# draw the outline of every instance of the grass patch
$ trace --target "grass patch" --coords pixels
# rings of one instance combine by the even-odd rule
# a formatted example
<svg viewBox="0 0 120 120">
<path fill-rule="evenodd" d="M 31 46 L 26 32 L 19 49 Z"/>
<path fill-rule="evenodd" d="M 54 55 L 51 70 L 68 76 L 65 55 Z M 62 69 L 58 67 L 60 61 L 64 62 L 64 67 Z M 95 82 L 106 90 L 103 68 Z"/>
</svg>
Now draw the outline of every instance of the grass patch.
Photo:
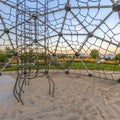
<svg viewBox="0 0 120 120">
<path fill-rule="evenodd" d="M 109 64 L 105 63 L 100 63 L 98 64 L 90 62 L 83 62 L 85 63 L 77 62 L 72 62 L 74 63 L 67 62 L 64 62 L 60 63 L 52 64 L 48 67 L 51 69 L 63 69 L 67 68 L 74 69 L 85 69 L 85 65 L 89 70 L 107 70 L 114 71 L 112 70 L 120 71 L 120 65 L 116 64 L 118 65 Z M 24 68 L 29 69 L 44 69 L 48 66 L 45 66 L 45 64 L 33 65 L 29 65 L 31 64 L 24 66 L 18 66 L 16 65 L 12 66 L 8 66 L 5 70 L 5 71 L 9 71 L 16 70 L 19 68 L 20 69 Z"/>
</svg>

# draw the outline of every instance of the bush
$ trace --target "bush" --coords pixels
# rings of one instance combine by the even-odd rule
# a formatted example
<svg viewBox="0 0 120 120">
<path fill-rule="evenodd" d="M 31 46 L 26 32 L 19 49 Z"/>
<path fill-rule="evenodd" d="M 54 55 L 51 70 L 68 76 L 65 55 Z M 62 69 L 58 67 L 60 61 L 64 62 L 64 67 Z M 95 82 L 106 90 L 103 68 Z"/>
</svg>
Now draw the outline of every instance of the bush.
<svg viewBox="0 0 120 120">
<path fill-rule="evenodd" d="M 7 61 L 7 56 L 4 54 L 0 53 L 0 62 L 4 62 Z"/>
</svg>

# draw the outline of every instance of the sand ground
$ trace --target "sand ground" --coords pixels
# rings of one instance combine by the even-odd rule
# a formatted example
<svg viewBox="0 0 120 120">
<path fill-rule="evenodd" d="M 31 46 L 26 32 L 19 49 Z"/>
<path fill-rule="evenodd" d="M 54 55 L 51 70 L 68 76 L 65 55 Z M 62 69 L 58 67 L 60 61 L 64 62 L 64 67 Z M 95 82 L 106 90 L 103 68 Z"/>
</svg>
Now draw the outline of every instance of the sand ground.
<svg viewBox="0 0 120 120">
<path fill-rule="evenodd" d="M 25 87 L 24 89 L 25 93 L 22 96 L 25 105 L 21 105 L 21 104 L 17 102 L 15 98 L 8 104 L 0 104 L 0 108 L 3 110 L 0 110 L 0 120 L 120 120 L 120 84 L 115 81 L 107 80 L 103 80 L 96 78 L 79 75 L 70 74 L 68 75 L 62 73 L 58 73 L 51 78 L 54 80 L 56 86 L 55 93 L 55 97 L 52 97 L 48 95 L 48 82 L 46 77 L 44 77 L 36 78 L 30 81 L 30 85 Z"/>
</svg>

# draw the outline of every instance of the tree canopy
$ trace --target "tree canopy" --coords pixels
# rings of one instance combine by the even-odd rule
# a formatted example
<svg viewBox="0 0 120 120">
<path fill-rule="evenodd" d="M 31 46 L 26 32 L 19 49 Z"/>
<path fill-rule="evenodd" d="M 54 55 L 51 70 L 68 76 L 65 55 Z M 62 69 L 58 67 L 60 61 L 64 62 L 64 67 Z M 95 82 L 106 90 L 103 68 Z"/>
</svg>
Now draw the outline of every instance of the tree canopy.
<svg viewBox="0 0 120 120">
<path fill-rule="evenodd" d="M 120 53 L 118 53 L 115 57 L 116 60 L 120 60 Z"/>
<path fill-rule="evenodd" d="M 7 56 L 5 54 L 1 53 L 0 54 L 0 62 L 5 62 L 7 60 Z"/>
<path fill-rule="evenodd" d="M 100 54 L 98 50 L 94 49 L 92 51 L 91 49 L 90 55 L 92 58 L 97 59 L 99 58 L 99 54 Z"/>
<path fill-rule="evenodd" d="M 6 47 L 5 50 L 7 58 L 11 58 L 13 56 L 14 52 L 14 50 L 12 48 L 8 47 Z"/>
</svg>

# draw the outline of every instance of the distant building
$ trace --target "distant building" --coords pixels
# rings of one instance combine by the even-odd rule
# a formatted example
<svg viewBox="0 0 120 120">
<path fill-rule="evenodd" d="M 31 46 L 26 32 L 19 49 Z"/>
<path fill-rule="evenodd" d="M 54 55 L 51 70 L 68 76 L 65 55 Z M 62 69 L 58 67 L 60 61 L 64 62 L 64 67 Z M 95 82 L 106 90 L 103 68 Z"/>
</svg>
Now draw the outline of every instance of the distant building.
<svg viewBox="0 0 120 120">
<path fill-rule="evenodd" d="M 116 54 L 102 54 L 101 53 L 100 58 L 105 59 L 111 59 L 115 58 Z"/>
<path fill-rule="evenodd" d="M 88 54 L 81 54 L 81 57 L 84 58 L 90 58 L 90 55 Z"/>
</svg>

